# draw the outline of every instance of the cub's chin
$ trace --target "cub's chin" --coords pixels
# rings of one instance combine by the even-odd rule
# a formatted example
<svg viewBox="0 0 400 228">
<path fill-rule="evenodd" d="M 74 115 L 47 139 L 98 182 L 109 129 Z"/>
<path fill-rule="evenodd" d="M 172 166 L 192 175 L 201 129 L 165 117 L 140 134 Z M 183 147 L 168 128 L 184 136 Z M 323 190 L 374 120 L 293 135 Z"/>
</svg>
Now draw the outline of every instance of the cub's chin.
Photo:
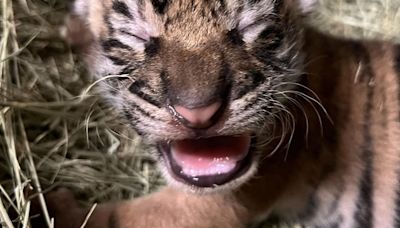
<svg viewBox="0 0 400 228">
<path fill-rule="evenodd" d="M 255 172 L 257 165 L 256 155 L 253 147 L 254 143 L 250 135 L 242 135 L 238 136 L 219 136 L 206 138 L 178 140 L 158 143 L 158 150 L 162 159 L 160 165 L 168 182 L 174 186 L 199 193 L 204 193 L 225 190 L 231 190 L 236 188 L 247 181 Z"/>
</svg>

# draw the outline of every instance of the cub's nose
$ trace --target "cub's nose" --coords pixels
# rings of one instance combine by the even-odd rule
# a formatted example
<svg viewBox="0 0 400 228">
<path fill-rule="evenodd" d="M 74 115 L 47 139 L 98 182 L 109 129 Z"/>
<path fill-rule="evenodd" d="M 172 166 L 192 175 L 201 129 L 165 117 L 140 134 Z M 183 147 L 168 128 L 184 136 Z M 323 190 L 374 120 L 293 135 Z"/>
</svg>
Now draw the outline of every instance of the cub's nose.
<svg viewBox="0 0 400 228">
<path fill-rule="evenodd" d="M 220 100 L 209 105 L 201 107 L 192 108 L 188 108 L 184 106 L 176 105 L 172 106 L 175 112 L 175 114 L 178 118 L 178 120 L 186 126 L 192 128 L 205 128 L 209 127 L 213 124 L 214 120 L 214 118 L 217 114 L 220 109 L 221 109 L 222 103 L 221 104 Z"/>
</svg>

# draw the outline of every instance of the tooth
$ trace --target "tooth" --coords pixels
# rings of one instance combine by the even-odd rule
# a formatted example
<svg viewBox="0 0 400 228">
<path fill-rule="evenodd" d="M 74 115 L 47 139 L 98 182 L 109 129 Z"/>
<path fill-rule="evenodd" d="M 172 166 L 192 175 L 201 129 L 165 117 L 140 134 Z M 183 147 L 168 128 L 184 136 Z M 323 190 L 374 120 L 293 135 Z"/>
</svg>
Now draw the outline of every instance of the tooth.
<svg viewBox="0 0 400 228">
<path fill-rule="evenodd" d="M 199 182 L 199 178 L 195 177 L 193 177 L 192 180 L 197 182 L 198 180 Z"/>
</svg>

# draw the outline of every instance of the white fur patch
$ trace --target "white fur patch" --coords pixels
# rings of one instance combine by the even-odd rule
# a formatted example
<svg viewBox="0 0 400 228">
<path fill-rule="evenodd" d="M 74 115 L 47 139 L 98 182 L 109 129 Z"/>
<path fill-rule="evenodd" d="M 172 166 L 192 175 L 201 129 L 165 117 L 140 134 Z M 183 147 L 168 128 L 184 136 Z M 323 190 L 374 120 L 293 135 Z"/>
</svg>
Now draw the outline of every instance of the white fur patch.
<svg viewBox="0 0 400 228">
<path fill-rule="evenodd" d="M 238 29 L 242 34 L 244 42 L 250 43 L 254 41 L 267 26 L 267 22 L 265 20 L 265 15 L 273 14 L 273 5 L 271 0 L 265 0 L 253 5 L 247 4 L 244 5 L 243 10 L 239 16 Z"/>
<path fill-rule="evenodd" d="M 314 10 L 318 2 L 318 0 L 299 0 L 299 4 L 300 8 L 303 13 L 309 13 Z"/>
<path fill-rule="evenodd" d="M 269 1 L 261 1 L 257 4 L 251 5 L 247 4 L 245 5 L 243 10 L 239 17 L 239 27 L 238 25 L 239 30 L 241 30 L 247 27 L 261 19 L 261 17 L 270 14 L 272 14 L 273 10 L 273 6 L 272 2 L 268 0 Z"/>
<path fill-rule="evenodd" d="M 75 0 L 73 7 L 73 13 L 78 14 L 76 15 L 82 16 L 82 18 L 86 17 L 88 15 L 89 7 L 89 1 L 87 0 Z"/>
<path fill-rule="evenodd" d="M 266 27 L 268 25 L 264 24 L 260 24 L 258 25 L 252 26 L 244 30 L 243 35 L 243 39 L 246 43 L 250 43 L 257 39 L 257 38 L 260 34 Z"/>
</svg>

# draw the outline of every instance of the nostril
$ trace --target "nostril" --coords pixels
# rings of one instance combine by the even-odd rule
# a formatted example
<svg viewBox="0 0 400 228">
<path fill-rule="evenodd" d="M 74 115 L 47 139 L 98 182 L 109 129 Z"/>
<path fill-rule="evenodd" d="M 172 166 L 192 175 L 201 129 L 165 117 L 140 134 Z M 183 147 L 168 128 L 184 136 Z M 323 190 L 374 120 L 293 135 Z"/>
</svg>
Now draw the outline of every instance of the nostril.
<svg viewBox="0 0 400 228">
<path fill-rule="evenodd" d="M 173 108 L 175 110 L 176 114 L 183 118 L 187 126 L 194 128 L 204 128 L 208 127 L 212 124 L 212 120 L 215 115 L 221 107 L 222 103 L 218 101 L 219 102 L 215 102 L 210 105 L 202 107 L 196 108 L 189 108 L 182 106 L 178 105 L 174 105 Z"/>
</svg>

